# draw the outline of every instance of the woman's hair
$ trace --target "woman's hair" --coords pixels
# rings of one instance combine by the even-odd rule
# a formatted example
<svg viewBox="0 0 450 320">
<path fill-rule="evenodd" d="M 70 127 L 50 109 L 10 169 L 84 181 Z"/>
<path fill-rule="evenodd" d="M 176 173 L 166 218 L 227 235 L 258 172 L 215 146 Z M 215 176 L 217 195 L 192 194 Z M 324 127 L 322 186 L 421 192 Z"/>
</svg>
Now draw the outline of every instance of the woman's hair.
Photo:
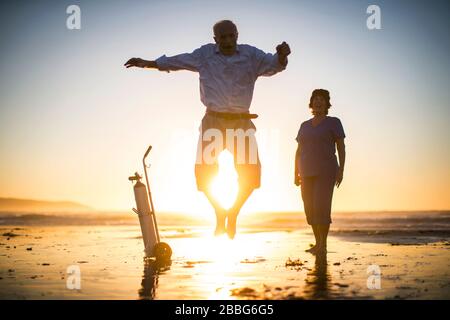
<svg viewBox="0 0 450 320">
<path fill-rule="evenodd" d="M 330 94 L 328 90 L 324 89 L 315 89 L 313 91 L 310 99 L 309 108 L 312 108 L 312 104 L 313 100 L 316 96 L 320 96 L 324 98 L 326 102 L 327 107 L 326 114 L 328 114 L 328 110 L 331 106 L 330 99 Z"/>
</svg>

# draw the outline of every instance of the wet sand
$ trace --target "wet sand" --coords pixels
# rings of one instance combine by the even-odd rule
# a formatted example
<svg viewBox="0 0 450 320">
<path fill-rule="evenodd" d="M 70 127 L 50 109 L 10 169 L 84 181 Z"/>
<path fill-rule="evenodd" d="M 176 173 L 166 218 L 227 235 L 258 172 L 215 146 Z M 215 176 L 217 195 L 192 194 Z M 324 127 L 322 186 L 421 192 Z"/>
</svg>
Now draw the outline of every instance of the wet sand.
<svg viewBox="0 0 450 320">
<path fill-rule="evenodd" d="M 327 256 L 317 257 L 304 251 L 314 239 L 308 228 L 283 231 L 241 228 L 235 240 L 231 241 L 225 237 L 213 238 L 211 227 L 181 228 L 162 228 L 161 234 L 174 250 L 170 266 L 157 266 L 154 262 L 143 259 L 143 246 L 138 225 L 94 226 L 4 226 L 0 227 L 0 299 L 7 299 L 450 299 L 450 246 L 447 238 L 407 234 L 371 235 L 334 232 L 330 236 Z M 381 289 L 368 289 L 367 280 L 370 275 L 367 271 L 370 265 L 378 265 L 381 271 Z M 79 266 L 81 273 L 81 289 L 68 289 L 68 266 Z"/>
</svg>

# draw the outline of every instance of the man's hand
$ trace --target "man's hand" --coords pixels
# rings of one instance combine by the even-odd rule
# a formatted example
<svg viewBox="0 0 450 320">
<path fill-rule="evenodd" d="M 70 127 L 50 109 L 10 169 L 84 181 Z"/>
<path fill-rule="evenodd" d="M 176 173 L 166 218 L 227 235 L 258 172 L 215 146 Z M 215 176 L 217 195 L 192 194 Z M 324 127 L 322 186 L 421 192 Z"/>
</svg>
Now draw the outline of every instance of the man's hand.
<svg viewBox="0 0 450 320">
<path fill-rule="evenodd" d="M 276 49 L 277 53 L 279 57 L 279 60 L 281 64 L 286 65 L 287 63 L 287 57 L 291 52 L 289 45 L 285 42 L 283 42 L 283 43 L 277 46 Z"/>
<path fill-rule="evenodd" d="M 148 61 L 140 58 L 132 58 L 130 59 L 123 65 L 127 67 L 125 68 L 135 67 L 146 68 L 150 68 L 155 67 L 152 65 L 152 61 Z"/>
</svg>

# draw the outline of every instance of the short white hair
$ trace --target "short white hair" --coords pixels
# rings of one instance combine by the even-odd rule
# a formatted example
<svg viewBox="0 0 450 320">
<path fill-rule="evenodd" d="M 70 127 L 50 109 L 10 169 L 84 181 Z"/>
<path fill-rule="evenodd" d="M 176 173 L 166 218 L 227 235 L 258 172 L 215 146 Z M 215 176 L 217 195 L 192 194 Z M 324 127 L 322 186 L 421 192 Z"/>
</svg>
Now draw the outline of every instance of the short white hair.
<svg viewBox="0 0 450 320">
<path fill-rule="evenodd" d="M 229 20 L 220 20 L 214 24 L 213 29 L 214 35 L 218 35 L 217 34 L 219 30 L 219 29 L 222 25 L 229 24 L 233 26 L 237 34 L 237 27 L 233 21 Z"/>
</svg>

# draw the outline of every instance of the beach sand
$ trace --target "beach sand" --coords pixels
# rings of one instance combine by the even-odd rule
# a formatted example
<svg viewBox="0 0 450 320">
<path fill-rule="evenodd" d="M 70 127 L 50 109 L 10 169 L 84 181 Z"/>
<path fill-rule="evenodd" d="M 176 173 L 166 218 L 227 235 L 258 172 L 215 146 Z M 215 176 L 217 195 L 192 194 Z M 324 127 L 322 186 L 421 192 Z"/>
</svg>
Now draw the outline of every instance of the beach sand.
<svg viewBox="0 0 450 320">
<path fill-rule="evenodd" d="M 130 224 L 105 225 L 0 225 L 0 299 L 7 299 L 450 299 L 450 248 L 447 234 L 432 235 L 414 232 L 402 233 L 345 232 L 333 231 L 329 237 L 328 254 L 320 257 L 304 252 L 314 240 L 308 227 L 278 229 L 240 228 L 234 240 L 212 236 L 212 226 L 185 227 L 160 227 L 163 241 L 168 242 L 173 250 L 171 266 L 158 266 L 152 261 L 144 259 L 143 246 L 138 222 L 134 220 Z M 378 265 L 380 272 L 380 288 L 368 288 L 367 281 L 372 274 L 367 272 L 370 265 Z M 81 289 L 69 289 L 66 282 L 74 277 L 69 273 L 71 266 L 79 266 Z"/>
</svg>

